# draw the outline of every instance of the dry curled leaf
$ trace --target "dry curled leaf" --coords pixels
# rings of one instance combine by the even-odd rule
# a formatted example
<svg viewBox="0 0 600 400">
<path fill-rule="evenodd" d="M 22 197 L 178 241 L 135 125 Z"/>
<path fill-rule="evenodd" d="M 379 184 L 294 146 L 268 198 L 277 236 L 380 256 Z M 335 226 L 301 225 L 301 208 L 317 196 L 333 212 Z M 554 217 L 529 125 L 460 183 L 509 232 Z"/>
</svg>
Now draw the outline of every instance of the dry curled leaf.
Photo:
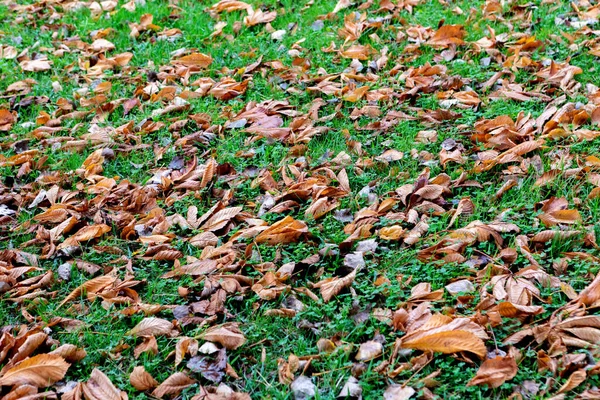
<svg viewBox="0 0 600 400">
<path fill-rule="evenodd" d="M 70 365 L 61 356 L 53 354 L 41 354 L 36 356 L 26 359 L 8 370 L 0 377 L 0 386 L 27 385 L 38 387 L 47 387 L 62 379 L 65 375 Z"/>
<path fill-rule="evenodd" d="M 152 396 L 159 398 L 163 398 L 167 395 L 177 395 L 186 388 L 190 386 L 195 383 L 195 380 L 189 377 L 184 373 L 180 372 L 176 372 L 170 376 L 157 387 L 156 387 L 152 393 Z"/>
<path fill-rule="evenodd" d="M 74 290 L 60 303 L 58 307 L 62 307 L 66 303 L 76 299 L 80 296 L 84 294 L 94 294 L 112 284 L 116 281 L 116 277 L 111 274 L 109 275 L 104 275 L 90 280 L 81 285 Z"/>
<path fill-rule="evenodd" d="M 123 391 L 117 389 L 107 376 L 101 371 L 95 368 L 94 368 L 87 382 L 83 384 L 83 392 L 87 400 L 127 400 L 128 398 L 127 394 Z"/>
<path fill-rule="evenodd" d="M 130 384 L 136 389 L 142 391 L 146 391 L 154 388 L 158 386 L 158 382 L 147 372 L 143 366 L 138 366 L 134 368 L 129 377 Z"/>
<path fill-rule="evenodd" d="M 230 350 L 236 349 L 242 346 L 246 341 L 246 339 L 236 323 L 228 323 L 223 325 L 215 326 L 210 328 L 200 335 L 202 339 L 220 344 L 227 349 Z"/>
<path fill-rule="evenodd" d="M 52 62 L 47 60 L 27 60 L 20 62 L 20 66 L 23 71 L 32 72 L 40 72 L 47 71 L 52 69 Z"/>
<path fill-rule="evenodd" d="M 161 336 L 170 335 L 173 329 L 173 325 L 171 322 L 164 319 L 153 317 L 145 318 L 126 334 L 137 337 L 144 336 Z"/>
<path fill-rule="evenodd" d="M 183 65 L 184 66 L 192 67 L 206 68 L 211 65 L 213 60 L 211 56 L 201 53 L 193 53 L 175 60 L 173 60 L 173 64 Z"/>
<path fill-rule="evenodd" d="M 287 215 L 286 217 L 278 221 L 262 232 L 255 238 L 257 243 L 265 243 L 271 245 L 290 243 L 298 240 L 300 236 L 308 232 L 308 228 L 306 224 Z"/>
<path fill-rule="evenodd" d="M 498 355 L 497 357 L 485 360 L 482 364 L 477 372 L 476 376 L 469 381 L 468 386 L 481 385 L 486 385 L 492 388 L 497 388 L 505 382 L 512 379 L 517 373 L 517 365 L 514 357 L 508 356 L 503 357 Z"/>
<path fill-rule="evenodd" d="M 0 131 L 10 131 L 15 121 L 16 113 L 12 113 L 9 111 L 5 109 L 0 109 Z"/>
<path fill-rule="evenodd" d="M 355 278 L 357 273 L 360 269 L 360 267 L 356 267 L 352 272 L 345 276 L 340 278 L 336 277 L 328 278 L 315 284 L 314 287 L 319 288 L 322 297 L 324 302 L 328 302 L 335 296 L 340 293 L 342 289 L 351 285 Z"/>
</svg>

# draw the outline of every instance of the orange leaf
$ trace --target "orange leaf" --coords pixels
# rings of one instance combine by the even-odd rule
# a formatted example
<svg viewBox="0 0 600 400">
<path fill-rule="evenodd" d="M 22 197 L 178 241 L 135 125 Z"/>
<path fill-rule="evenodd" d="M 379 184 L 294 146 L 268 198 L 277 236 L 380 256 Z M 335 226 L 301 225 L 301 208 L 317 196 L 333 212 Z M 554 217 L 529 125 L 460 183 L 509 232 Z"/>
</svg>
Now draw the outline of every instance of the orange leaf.
<svg viewBox="0 0 600 400">
<path fill-rule="evenodd" d="M 518 369 L 514 358 L 509 356 L 505 357 L 498 356 L 492 359 L 486 359 L 477 372 L 476 376 L 467 384 L 467 386 L 482 385 L 487 385 L 491 388 L 497 388 L 505 382 L 512 379 L 517 373 Z"/>
<path fill-rule="evenodd" d="M 106 375 L 98 369 L 94 368 L 88 381 L 83 386 L 83 390 L 86 400 L 127 400 L 127 394 L 121 390 L 117 389 Z"/>
<path fill-rule="evenodd" d="M 5 109 L 0 109 L 0 131 L 9 131 L 12 127 L 13 123 L 14 125 L 16 113 L 12 113 L 9 111 Z"/>
<path fill-rule="evenodd" d="M 181 392 L 181 391 L 195 383 L 195 380 L 189 377 L 185 373 L 177 372 L 170 376 L 163 382 L 152 392 L 152 396 L 162 398 L 166 395 L 175 395 Z"/>
<path fill-rule="evenodd" d="M 145 391 L 154 388 L 158 386 L 158 382 L 147 372 L 143 366 L 136 366 L 130 375 L 129 380 L 132 386 L 136 389 L 141 391 Z"/>
<path fill-rule="evenodd" d="M 47 387 L 52 385 L 63 378 L 70 365 L 61 357 L 57 355 L 45 354 L 41 354 L 25 360 L 8 370 L 0 379 L 0 386 L 25 385 L 30 385 L 38 387 Z"/>
<path fill-rule="evenodd" d="M 62 307 L 66 303 L 75 299 L 83 294 L 84 292 L 90 294 L 94 294 L 98 292 L 111 284 L 116 280 L 115 276 L 108 274 L 110 275 L 104 275 L 90 280 L 81 285 L 74 290 L 59 304 L 58 308 Z"/>
<path fill-rule="evenodd" d="M 271 245 L 282 244 L 294 242 L 303 234 L 308 232 L 308 227 L 304 222 L 296 220 L 290 216 L 286 216 L 284 219 L 280 220 L 259 234 L 256 238 L 256 243 L 265 243 Z"/>
<path fill-rule="evenodd" d="M 206 68 L 211 64 L 213 60 L 211 56 L 205 54 L 199 53 L 192 53 L 192 54 L 182 57 L 176 60 L 173 60 L 173 64 L 177 64 L 190 67 L 193 66 L 201 68 Z"/>
<path fill-rule="evenodd" d="M 243 333 L 239 329 L 238 325 L 235 323 L 229 323 L 212 327 L 199 336 L 205 340 L 218 343 L 229 350 L 237 349 L 245 343 L 246 339 Z"/>
<path fill-rule="evenodd" d="M 149 318 L 145 318 L 126 334 L 137 337 L 144 336 L 162 336 L 169 335 L 173 329 L 173 325 L 171 322 L 164 319 L 152 317 L 147 317 Z"/>
<path fill-rule="evenodd" d="M 463 39 L 467 33 L 462 25 L 444 25 L 438 29 L 429 43 L 435 45 L 447 46 L 451 44 L 460 45 L 465 44 Z"/>
<path fill-rule="evenodd" d="M 467 351 L 477 355 L 481 358 L 485 357 L 487 350 L 483 341 L 472 333 L 464 330 L 455 330 L 451 331 L 444 331 L 428 335 L 418 337 L 413 340 L 403 340 L 401 347 L 406 348 L 410 348 L 425 351 L 441 352 L 447 354 L 459 352 L 463 351 Z"/>
</svg>

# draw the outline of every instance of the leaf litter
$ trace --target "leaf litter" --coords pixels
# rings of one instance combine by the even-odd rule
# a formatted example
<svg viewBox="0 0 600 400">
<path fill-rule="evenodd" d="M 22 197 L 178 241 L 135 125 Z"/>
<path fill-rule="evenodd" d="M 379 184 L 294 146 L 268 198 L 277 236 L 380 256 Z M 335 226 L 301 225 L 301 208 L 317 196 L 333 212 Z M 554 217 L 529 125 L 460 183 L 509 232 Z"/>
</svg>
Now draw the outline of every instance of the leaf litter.
<svg viewBox="0 0 600 400">
<path fill-rule="evenodd" d="M 142 393 L 157 398 L 228 399 L 266 398 L 269 387 L 293 397 L 420 399 L 497 395 L 504 398 L 598 398 L 600 274 L 597 242 L 600 189 L 600 92 L 590 75 L 599 52 L 598 6 L 590 2 L 524 4 L 491 0 L 463 7 L 443 1 L 434 6 L 441 17 L 434 21 L 421 11 L 432 5 L 423 1 L 307 2 L 287 8 L 272 2 L 225 0 L 203 5 L 181 0 L 154 6 L 142 0 L 92 2 L 64 0 L 21 3 L 0 1 L 4 17 L 0 60 L 7 85 L 0 95 L 2 192 L 0 198 L 0 293 L 6 305 L 0 339 L 0 395 L 4 398 L 126 399 Z M 114 326 L 116 339 L 109 348 L 98 349 L 92 335 L 110 335 Z M 201 35 L 195 34 L 194 13 L 210 28 Z M 84 14 L 98 30 L 77 26 Z M 273 324 L 273 335 L 262 336 L 264 324 Z M 551 14 L 556 28 L 544 31 Z M 291 333 L 282 330 L 288 320 L 294 321 Z M 42 36 L 31 44 L 26 34 Z M 87 361 L 99 351 L 103 360 Z M 448 373 L 458 369 L 461 382 Z M 94 319 L 100 311 L 111 318 Z"/>
</svg>

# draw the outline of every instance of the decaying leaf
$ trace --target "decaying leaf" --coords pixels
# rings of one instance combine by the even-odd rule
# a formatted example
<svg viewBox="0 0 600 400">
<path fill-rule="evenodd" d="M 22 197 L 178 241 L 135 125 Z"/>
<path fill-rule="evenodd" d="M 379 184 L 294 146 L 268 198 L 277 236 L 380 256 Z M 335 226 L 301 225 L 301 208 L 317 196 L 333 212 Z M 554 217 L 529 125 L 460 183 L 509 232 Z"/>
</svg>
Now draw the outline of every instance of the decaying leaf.
<svg viewBox="0 0 600 400">
<path fill-rule="evenodd" d="M 173 324 L 169 321 L 160 318 L 151 317 L 145 318 L 127 333 L 129 335 L 138 337 L 141 336 L 154 336 L 169 335 L 173 328 Z"/>
<path fill-rule="evenodd" d="M 152 393 L 152 396 L 159 398 L 162 398 L 170 394 L 170 396 L 179 394 L 181 391 L 195 383 L 195 380 L 189 377 L 185 373 L 177 372 L 170 376 L 157 387 L 156 387 Z"/>
<path fill-rule="evenodd" d="M 57 381 L 62 379 L 65 375 L 70 365 L 60 355 L 45 354 L 41 354 L 22 361 L 5 372 L 0 378 L 0 386 L 29 385 L 37 387 L 47 387 L 52 385 Z"/>
<path fill-rule="evenodd" d="M 158 382 L 147 372 L 143 366 L 138 366 L 134 368 L 129 377 L 130 384 L 136 389 L 142 391 L 146 391 L 154 388 L 158 386 Z"/>
<path fill-rule="evenodd" d="M 314 287 L 319 288 L 324 302 L 328 302 L 335 296 L 340 293 L 342 289 L 351 285 L 355 278 L 360 268 L 355 268 L 352 272 L 345 276 L 341 278 L 336 277 L 328 278 L 315 284 Z"/>
<path fill-rule="evenodd" d="M 186 56 L 180 58 L 173 61 L 174 64 L 204 68 L 208 67 L 213 62 L 212 58 L 208 55 L 200 53 L 193 53 Z"/>
<path fill-rule="evenodd" d="M 470 380 L 468 384 L 469 386 L 476 385 L 486 385 L 492 388 L 498 387 L 507 381 L 512 379 L 517 373 L 517 365 L 515 359 L 510 356 L 500 357 L 502 356 L 497 356 L 497 357 L 485 360 L 480 367 L 475 377 Z"/>
<path fill-rule="evenodd" d="M 218 343 L 229 350 L 236 349 L 240 347 L 246 342 L 246 338 L 235 323 L 229 323 L 212 327 L 201 334 L 201 338 L 205 340 Z"/>
<path fill-rule="evenodd" d="M 83 384 L 83 392 L 86 398 L 90 400 L 127 400 L 128 398 L 127 394 L 123 391 L 117 389 L 107 376 L 102 372 L 95 368 L 92 372 L 87 382 Z"/>
</svg>

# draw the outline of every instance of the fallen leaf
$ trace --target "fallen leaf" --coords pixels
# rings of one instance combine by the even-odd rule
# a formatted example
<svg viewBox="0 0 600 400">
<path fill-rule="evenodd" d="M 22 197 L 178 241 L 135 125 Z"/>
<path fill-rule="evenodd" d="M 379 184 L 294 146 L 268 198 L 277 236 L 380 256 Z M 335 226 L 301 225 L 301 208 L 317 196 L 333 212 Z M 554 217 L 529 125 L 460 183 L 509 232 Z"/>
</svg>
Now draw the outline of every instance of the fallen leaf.
<svg viewBox="0 0 600 400">
<path fill-rule="evenodd" d="M 136 389 L 142 391 L 146 391 L 154 388 L 158 386 L 158 382 L 147 372 L 143 366 L 138 366 L 134 368 L 129 377 L 130 384 Z"/>
<path fill-rule="evenodd" d="M 503 357 L 499 356 L 494 358 L 485 360 L 482 364 L 477 372 L 476 376 L 469 381 L 468 386 L 481 385 L 486 385 L 492 388 L 497 388 L 505 382 L 515 377 L 518 370 L 516 362 L 514 358 L 510 356 Z"/>
<path fill-rule="evenodd" d="M 224 325 L 215 326 L 210 328 L 200 335 L 202 339 L 220 344 L 228 350 L 233 350 L 239 348 L 246 342 L 246 338 L 240 330 L 237 324 L 233 323 L 222 324 Z"/>
<path fill-rule="evenodd" d="M 152 317 L 145 318 L 128 332 L 126 334 L 136 337 L 145 336 L 161 336 L 170 335 L 173 328 L 173 324 L 169 321 L 160 318 Z"/>
<path fill-rule="evenodd" d="M 170 376 L 157 387 L 156 387 L 152 393 L 152 396 L 159 398 L 163 398 L 167 395 L 177 395 L 186 388 L 192 385 L 197 381 L 189 377 L 184 373 L 180 372 L 176 372 Z"/>
<path fill-rule="evenodd" d="M 106 375 L 98 369 L 94 368 L 87 382 L 83 384 L 83 392 L 86 399 L 91 400 L 127 400 L 128 398 L 127 394 L 124 391 L 118 390 Z"/>
<path fill-rule="evenodd" d="M 70 365 L 60 355 L 45 354 L 41 354 L 34 357 L 28 358 L 6 371 L 0 378 L 0 386 L 27 385 L 38 387 L 49 387 L 64 377 Z"/>
<path fill-rule="evenodd" d="M 199 53 L 193 53 L 175 60 L 174 59 L 172 63 L 190 67 L 191 66 L 202 68 L 206 68 L 211 65 L 213 60 L 211 56 L 205 54 Z"/>
</svg>

